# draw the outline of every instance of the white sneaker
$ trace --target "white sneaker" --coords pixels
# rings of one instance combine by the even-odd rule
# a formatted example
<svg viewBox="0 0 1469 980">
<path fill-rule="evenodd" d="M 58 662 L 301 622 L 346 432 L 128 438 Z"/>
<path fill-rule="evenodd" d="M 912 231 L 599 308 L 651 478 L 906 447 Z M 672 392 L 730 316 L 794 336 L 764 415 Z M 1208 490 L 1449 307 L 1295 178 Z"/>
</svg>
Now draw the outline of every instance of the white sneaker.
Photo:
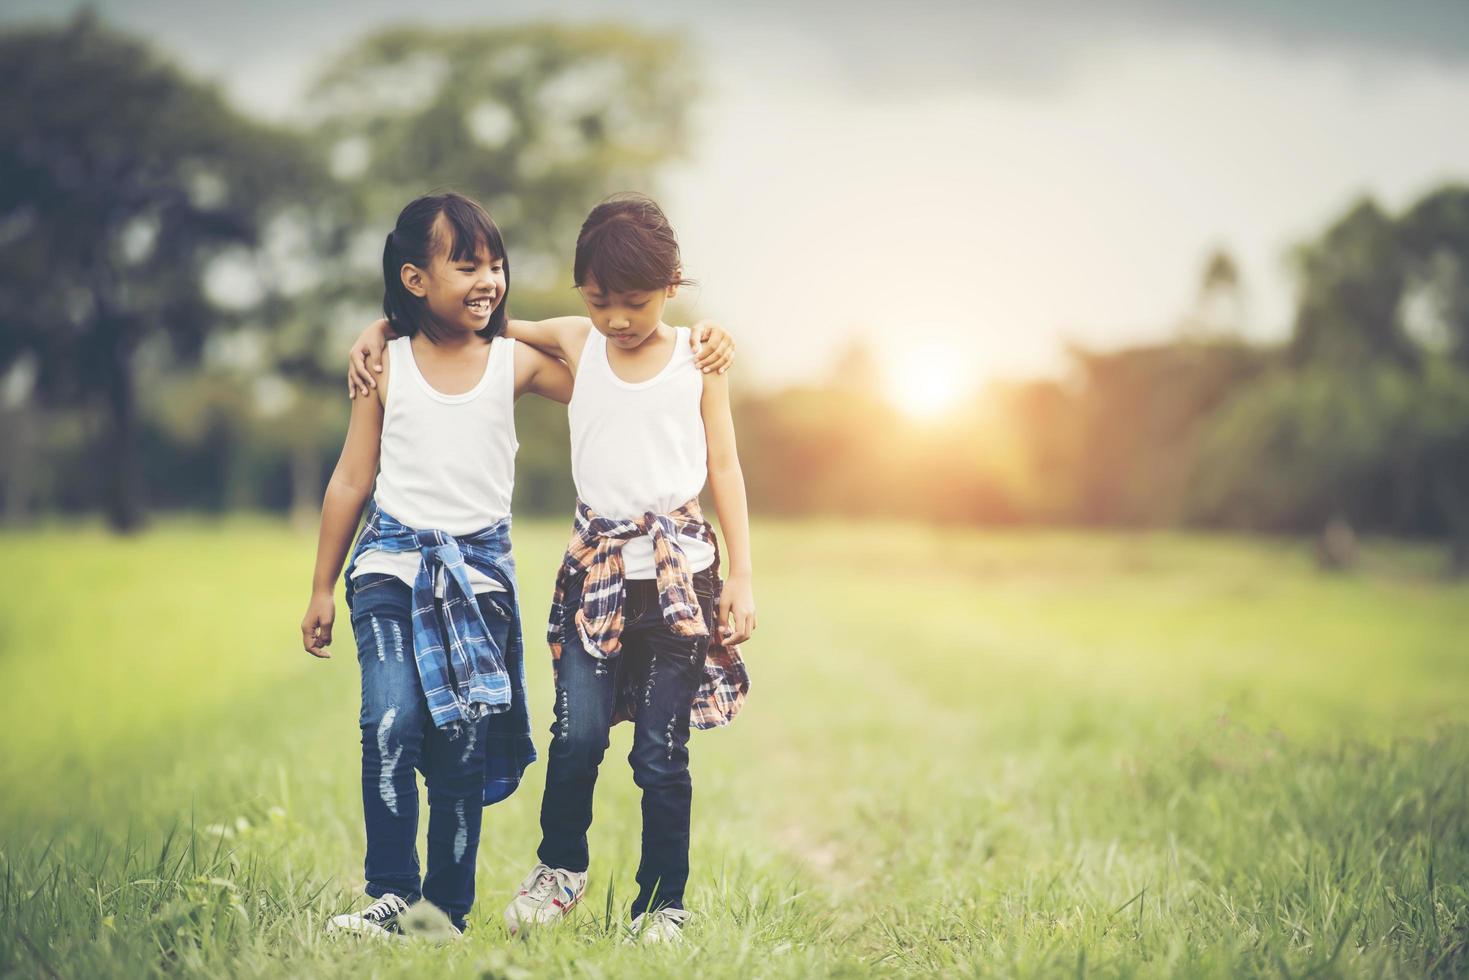
<svg viewBox="0 0 1469 980">
<path fill-rule="evenodd" d="M 682 928 L 692 915 L 688 910 L 666 907 L 650 912 L 645 912 L 632 921 L 630 934 L 624 942 L 630 944 L 641 942 L 645 944 L 666 943 L 678 943 L 683 941 Z"/>
<path fill-rule="evenodd" d="M 342 914 L 330 918 L 327 927 L 330 932 L 347 932 L 379 938 L 401 941 L 403 938 L 399 918 L 409 911 L 409 904 L 402 898 L 389 892 L 359 912 Z"/>
<path fill-rule="evenodd" d="M 581 899 L 585 891 L 587 880 L 587 872 L 575 872 L 564 869 L 552 868 L 539 862 L 525 878 L 516 895 L 505 911 L 504 919 L 512 936 L 523 927 L 547 924 L 563 918 Z"/>
</svg>

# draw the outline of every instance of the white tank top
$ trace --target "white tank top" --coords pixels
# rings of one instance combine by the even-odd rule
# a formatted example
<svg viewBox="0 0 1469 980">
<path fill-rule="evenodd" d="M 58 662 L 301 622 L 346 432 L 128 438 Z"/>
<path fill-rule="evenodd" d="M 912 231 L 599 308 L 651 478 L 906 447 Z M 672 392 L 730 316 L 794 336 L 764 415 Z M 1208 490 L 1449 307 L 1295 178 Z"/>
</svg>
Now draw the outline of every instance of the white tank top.
<svg viewBox="0 0 1469 980">
<path fill-rule="evenodd" d="M 600 515 L 616 519 L 638 518 L 649 512 L 666 515 L 699 494 L 707 478 L 706 438 L 701 412 L 703 376 L 695 366 L 687 328 L 676 329 L 673 354 L 665 368 L 649 380 L 631 384 L 615 376 L 607 358 L 607 338 L 593 327 L 582 352 L 569 408 L 573 476 L 579 498 Z M 627 541 L 623 549 L 626 579 L 655 579 L 652 539 L 644 536 Z M 703 571 L 714 563 L 713 545 L 679 537 L 691 572 Z"/>
<path fill-rule="evenodd" d="M 484 374 L 474 389 L 451 396 L 434 390 L 418 370 L 408 336 L 388 342 L 389 373 L 375 499 L 380 508 L 404 524 L 417 529 L 439 529 L 455 536 L 473 533 L 510 515 L 517 442 L 514 419 L 514 341 L 500 336 L 492 341 Z M 354 569 L 353 578 L 370 573 L 392 574 L 412 586 L 421 559 L 417 553 L 364 552 Z M 471 569 L 468 577 L 476 593 L 499 589 L 498 584 Z M 437 594 L 443 595 L 443 581 L 436 583 Z"/>
</svg>

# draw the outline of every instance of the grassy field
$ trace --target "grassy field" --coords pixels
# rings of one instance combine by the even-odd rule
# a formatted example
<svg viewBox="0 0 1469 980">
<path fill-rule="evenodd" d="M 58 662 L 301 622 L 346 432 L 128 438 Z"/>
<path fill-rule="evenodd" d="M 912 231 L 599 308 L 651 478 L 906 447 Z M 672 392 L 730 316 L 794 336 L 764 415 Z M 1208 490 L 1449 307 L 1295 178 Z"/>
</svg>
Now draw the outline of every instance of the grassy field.
<svg viewBox="0 0 1469 980">
<path fill-rule="evenodd" d="M 731 729 L 694 735 L 695 811 L 690 943 L 642 950 L 618 942 L 637 860 L 638 806 L 626 765 L 627 726 L 617 730 L 598 792 L 590 895 L 568 927 L 512 942 L 499 924 L 500 909 L 533 859 L 543 761 L 514 798 L 487 811 L 471 932 L 457 945 L 384 948 L 325 937 L 324 918 L 360 901 L 362 842 L 356 715 L 358 676 L 343 608 L 333 660 L 308 659 L 297 642 L 314 542 L 273 523 L 238 521 L 220 526 L 171 522 L 129 541 L 87 530 L 0 536 L 0 974 L 36 976 L 802 976 L 840 974 L 1464 976 L 1469 966 L 1469 588 L 1435 578 L 1437 556 L 1404 545 L 1372 545 L 1359 575 L 1320 576 L 1299 543 L 1217 538 L 879 528 L 856 536 L 835 523 L 760 524 L 756 539 L 761 631 L 747 649 L 755 684 L 746 711 Z M 524 523 L 517 530 L 538 747 L 548 742 L 551 674 L 540 637 L 562 526 Z"/>
</svg>

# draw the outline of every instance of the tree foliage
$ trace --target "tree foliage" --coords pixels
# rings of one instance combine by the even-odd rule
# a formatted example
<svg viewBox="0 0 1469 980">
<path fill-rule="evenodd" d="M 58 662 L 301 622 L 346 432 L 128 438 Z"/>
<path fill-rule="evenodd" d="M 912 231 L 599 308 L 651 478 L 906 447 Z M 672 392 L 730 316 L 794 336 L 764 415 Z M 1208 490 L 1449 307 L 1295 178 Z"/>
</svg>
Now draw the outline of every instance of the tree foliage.
<svg viewBox="0 0 1469 980">
<path fill-rule="evenodd" d="M 143 508 L 134 371 L 140 345 L 152 338 L 165 339 L 174 355 L 193 355 L 219 317 L 202 284 L 206 264 L 225 247 L 255 243 L 283 188 L 300 189 L 312 172 L 308 156 L 294 138 L 239 116 L 214 90 L 190 79 L 143 44 L 113 33 L 85 14 L 64 27 L 17 31 L 0 37 L 0 158 L 0 257 L 6 288 L 0 292 L 0 369 L 27 353 L 39 362 L 41 389 L 50 400 L 94 405 L 105 426 L 97 451 L 110 519 L 119 528 L 136 526 Z"/>
</svg>

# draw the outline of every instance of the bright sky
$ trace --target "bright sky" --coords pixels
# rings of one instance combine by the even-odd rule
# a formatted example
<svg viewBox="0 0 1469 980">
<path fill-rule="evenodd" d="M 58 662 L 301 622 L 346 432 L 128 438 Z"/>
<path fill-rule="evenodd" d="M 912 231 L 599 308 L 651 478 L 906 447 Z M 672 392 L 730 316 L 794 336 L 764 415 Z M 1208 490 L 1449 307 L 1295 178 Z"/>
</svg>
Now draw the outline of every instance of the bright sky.
<svg viewBox="0 0 1469 980">
<path fill-rule="evenodd" d="M 1469 179 L 1469 130 L 1458 123 L 1469 100 L 1469 2 L 1443 0 L 1391 6 L 1360 0 L 1305 0 L 1288 6 L 1253 0 L 1120 1 L 1044 0 L 1029 5 L 920 3 L 904 10 L 857 0 L 775 6 L 690 0 L 669 16 L 651 1 L 544 3 L 504 0 L 491 6 L 453 0 L 417 13 L 435 23 L 481 21 L 490 15 L 619 18 L 686 31 L 701 50 L 709 80 L 693 159 L 670 170 L 663 201 L 681 236 L 688 271 L 700 280 L 696 312 L 718 317 L 738 335 L 743 367 L 764 384 L 819 375 L 854 331 L 869 336 L 913 392 L 923 389 L 923 363 L 935 361 L 934 388 L 961 389 L 987 377 L 1057 371 L 1067 340 L 1108 347 L 1167 335 L 1189 304 L 1208 248 L 1227 246 L 1243 269 L 1250 334 L 1277 337 L 1288 327 L 1292 292 L 1284 254 L 1366 191 L 1399 208 L 1442 179 Z M 361 33 L 402 20 L 402 6 L 382 0 L 304 8 L 282 0 L 265 0 L 198 19 L 178 0 L 97 3 L 105 19 L 155 39 L 197 71 L 218 78 L 242 107 L 288 118 L 313 67 Z M 20 0 L 6 16 L 31 18 L 62 5 Z"/>
</svg>

